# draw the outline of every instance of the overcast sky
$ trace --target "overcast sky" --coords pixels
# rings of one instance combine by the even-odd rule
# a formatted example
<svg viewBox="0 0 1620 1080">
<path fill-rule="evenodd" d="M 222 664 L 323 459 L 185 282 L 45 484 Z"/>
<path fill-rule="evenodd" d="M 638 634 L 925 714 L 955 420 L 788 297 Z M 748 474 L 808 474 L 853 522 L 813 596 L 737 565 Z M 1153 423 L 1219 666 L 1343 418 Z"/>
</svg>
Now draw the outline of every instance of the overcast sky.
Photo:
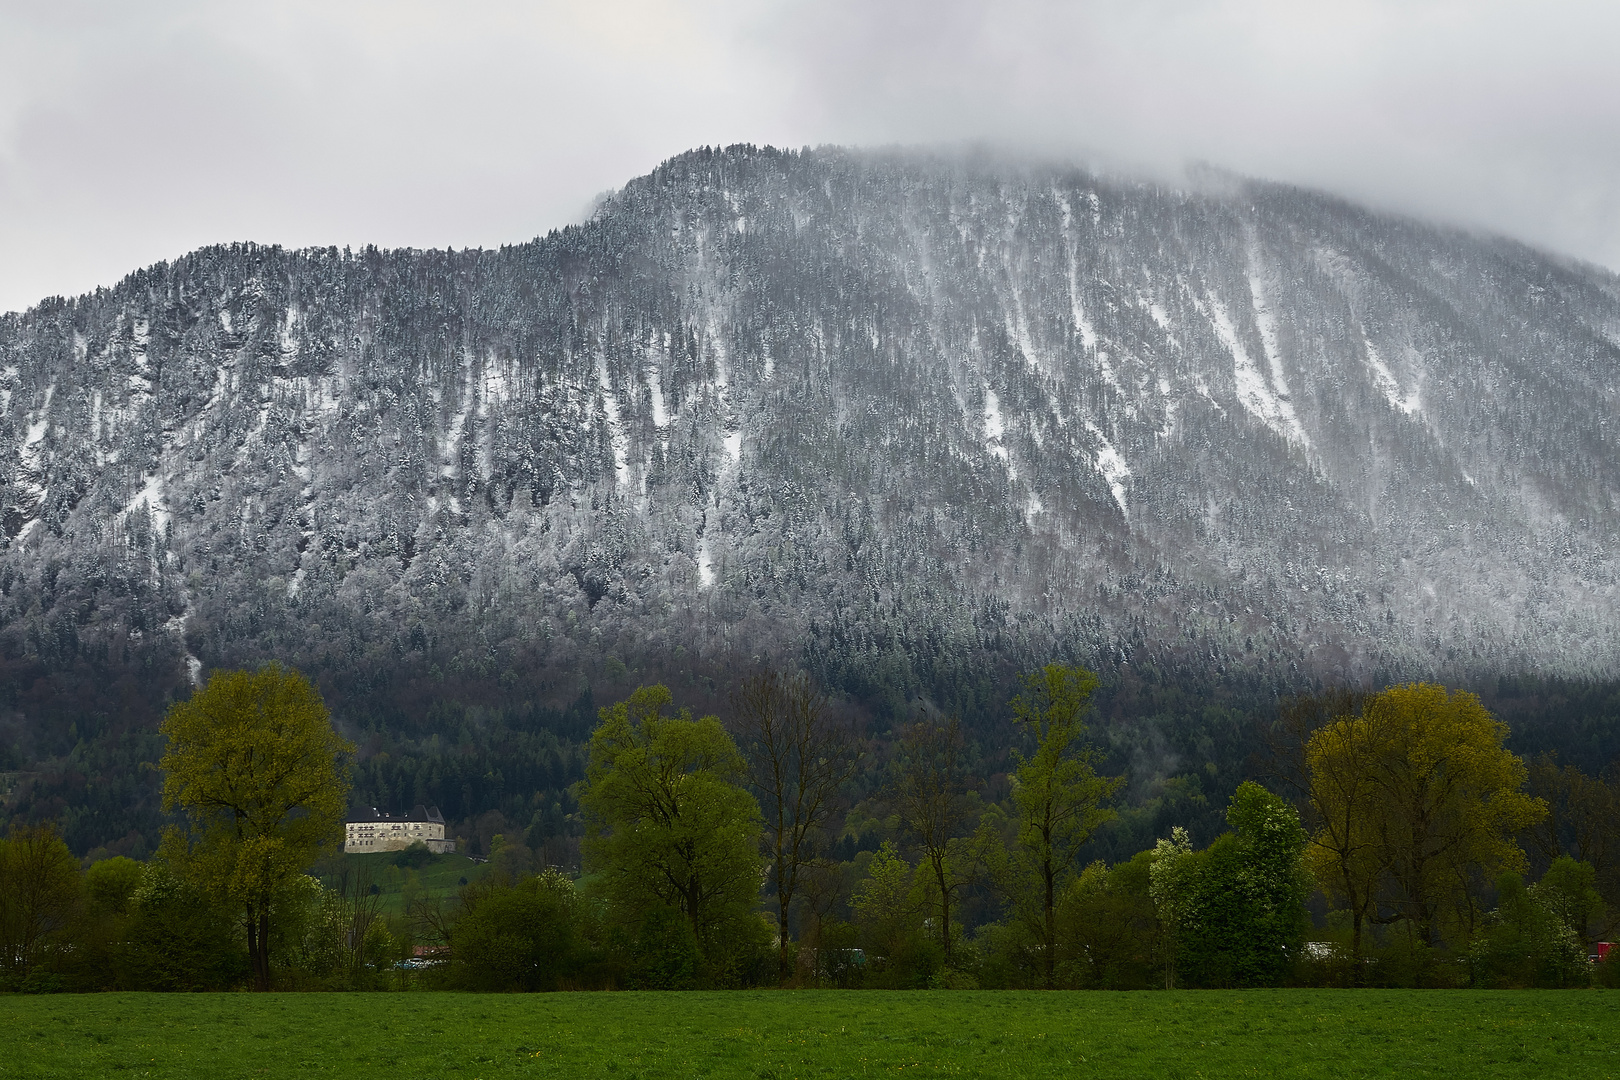
<svg viewBox="0 0 1620 1080">
<path fill-rule="evenodd" d="M 580 218 L 591 199 L 692 145 L 750 142 L 780 145 L 995 142 L 1161 174 L 1198 159 L 1255 175 L 1320 186 L 1384 206 L 1492 230 L 1620 269 L 1620 2 L 1465 0 L 1100 0 L 1093 2 L 910 0 L 587 2 L 352 0 L 221 2 L 110 0 L 0 0 L 0 312 L 113 283 L 132 269 L 217 241 L 458 247 L 518 242 Z"/>
</svg>

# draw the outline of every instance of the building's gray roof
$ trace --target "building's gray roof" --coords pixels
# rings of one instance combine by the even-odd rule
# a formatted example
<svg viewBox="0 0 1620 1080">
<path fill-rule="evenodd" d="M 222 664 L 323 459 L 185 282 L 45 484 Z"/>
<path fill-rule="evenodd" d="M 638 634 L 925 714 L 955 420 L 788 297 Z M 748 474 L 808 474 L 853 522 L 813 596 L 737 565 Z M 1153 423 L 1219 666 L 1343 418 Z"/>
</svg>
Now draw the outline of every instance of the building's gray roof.
<svg viewBox="0 0 1620 1080">
<path fill-rule="evenodd" d="M 444 824 L 444 818 L 436 806 L 428 807 L 418 804 L 407 814 L 396 817 L 379 811 L 376 807 L 359 808 L 351 812 L 346 819 L 346 823 L 368 823 L 377 822 L 400 823 L 421 823 Z"/>
</svg>

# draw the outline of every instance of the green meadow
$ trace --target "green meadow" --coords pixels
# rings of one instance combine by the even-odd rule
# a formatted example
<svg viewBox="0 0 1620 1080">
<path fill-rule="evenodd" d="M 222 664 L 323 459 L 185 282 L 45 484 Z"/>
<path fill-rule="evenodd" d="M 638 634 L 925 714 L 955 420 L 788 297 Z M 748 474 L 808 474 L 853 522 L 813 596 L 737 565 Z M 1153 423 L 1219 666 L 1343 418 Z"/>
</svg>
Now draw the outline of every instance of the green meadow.
<svg viewBox="0 0 1620 1080">
<path fill-rule="evenodd" d="M 1600 991 L 1387 991 L 1283 990 L 1108 993 L 807 991 L 563 994 L 506 996 L 456 994 L 72 995 L 0 997 L 0 1078 L 154 1077 L 217 1080 L 318 1076 L 410 1078 L 598 1077 L 615 1079 L 712 1077 L 763 1080 L 894 1076 L 1167 1078 L 1282 1077 L 1620 1077 L 1620 993 Z"/>
<path fill-rule="evenodd" d="M 405 913 L 409 896 L 436 897 L 447 900 L 455 897 L 463 881 L 476 881 L 489 871 L 488 863 L 476 863 L 464 854 L 451 854 L 430 857 L 419 867 L 399 865 L 395 857 L 402 853 L 343 854 L 324 860 L 309 872 L 332 885 L 337 874 L 345 869 L 366 886 L 376 885 L 380 899 L 379 910 L 386 915 L 401 915 Z"/>
</svg>

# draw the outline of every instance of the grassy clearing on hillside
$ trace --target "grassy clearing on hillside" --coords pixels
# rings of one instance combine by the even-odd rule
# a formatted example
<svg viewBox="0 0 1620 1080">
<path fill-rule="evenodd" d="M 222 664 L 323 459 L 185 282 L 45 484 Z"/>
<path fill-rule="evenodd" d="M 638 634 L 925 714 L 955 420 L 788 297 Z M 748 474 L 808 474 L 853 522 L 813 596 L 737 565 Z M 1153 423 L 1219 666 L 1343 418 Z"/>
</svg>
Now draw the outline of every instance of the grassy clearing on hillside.
<svg viewBox="0 0 1620 1080">
<path fill-rule="evenodd" d="M 324 861 L 310 872 L 329 883 L 340 868 L 345 868 L 366 885 L 376 884 L 381 898 L 381 912 L 386 915 L 405 914 L 407 892 L 426 897 L 452 898 L 456 895 L 462 879 L 475 882 L 489 871 L 488 863 L 474 863 L 468 856 L 458 853 L 433 856 L 420 868 L 396 865 L 397 852 L 360 854 L 345 853 Z"/>
<path fill-rule="evenodd" d="M 0 1076 L 44 1080 L 121 1075 L 218 1080 L 327 1074 L 349 1078 L 456 1077 L 744 1078 L 766 1080 L 906 1075 L 980 1077 L 1450 1077 L 1620 1077 L 1620 992 L 1294 991 L 1138 993 L 1076 992 L 764 992 L 566 994 L 511 996 L 427 994 L 361 995 L 103 995 L 0 998 Z"/>
</svg>

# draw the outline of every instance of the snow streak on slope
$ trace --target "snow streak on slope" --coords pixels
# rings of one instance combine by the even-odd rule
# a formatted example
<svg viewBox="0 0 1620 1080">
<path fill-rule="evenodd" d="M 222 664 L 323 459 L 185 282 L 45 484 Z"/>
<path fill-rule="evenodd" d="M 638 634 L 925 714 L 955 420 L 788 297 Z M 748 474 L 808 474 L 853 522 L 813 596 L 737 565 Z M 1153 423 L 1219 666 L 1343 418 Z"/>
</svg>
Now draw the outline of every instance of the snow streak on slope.
<svg viewBox="0 0 1620 1080">
<path fill-rule="evenodd" d="M 1087 419 L 1086 428 L 1100 445 L 1095 457 L 1096 468 L 1106 482 L 1123 516 L 1129 520 L 1129 511 L 1126 500 L 1126 485 L 1130 480 L 1131 472 L 1124 459 L 1096 424 Z"/>
<path fill-rule="evenodd" d="M 1309 442 L 1290 402 L 1273 388 L 1251 356 L 1225 307 L 1213 295 L 1201 299 L 1194 297 L 1195 303 L 1210 321 L 1219 339 L 1233 359 L 1232 379 L 1238 400 L 1248 412 L 1285 439 L 1309 447 Z"/>
<path fill-rule="evenodd" d="M 1398 381 L 1381 356 L 1373 343 L 1363 332 L 1362 340 L 1368 365 L 1372 373 L 1374 383 L 1394 409 L 1408 416 L 1419 413 L 1421 409 L 1420 390 L 1416 387 L 1410 392 L 1405 392 Z"/>
</svg>

